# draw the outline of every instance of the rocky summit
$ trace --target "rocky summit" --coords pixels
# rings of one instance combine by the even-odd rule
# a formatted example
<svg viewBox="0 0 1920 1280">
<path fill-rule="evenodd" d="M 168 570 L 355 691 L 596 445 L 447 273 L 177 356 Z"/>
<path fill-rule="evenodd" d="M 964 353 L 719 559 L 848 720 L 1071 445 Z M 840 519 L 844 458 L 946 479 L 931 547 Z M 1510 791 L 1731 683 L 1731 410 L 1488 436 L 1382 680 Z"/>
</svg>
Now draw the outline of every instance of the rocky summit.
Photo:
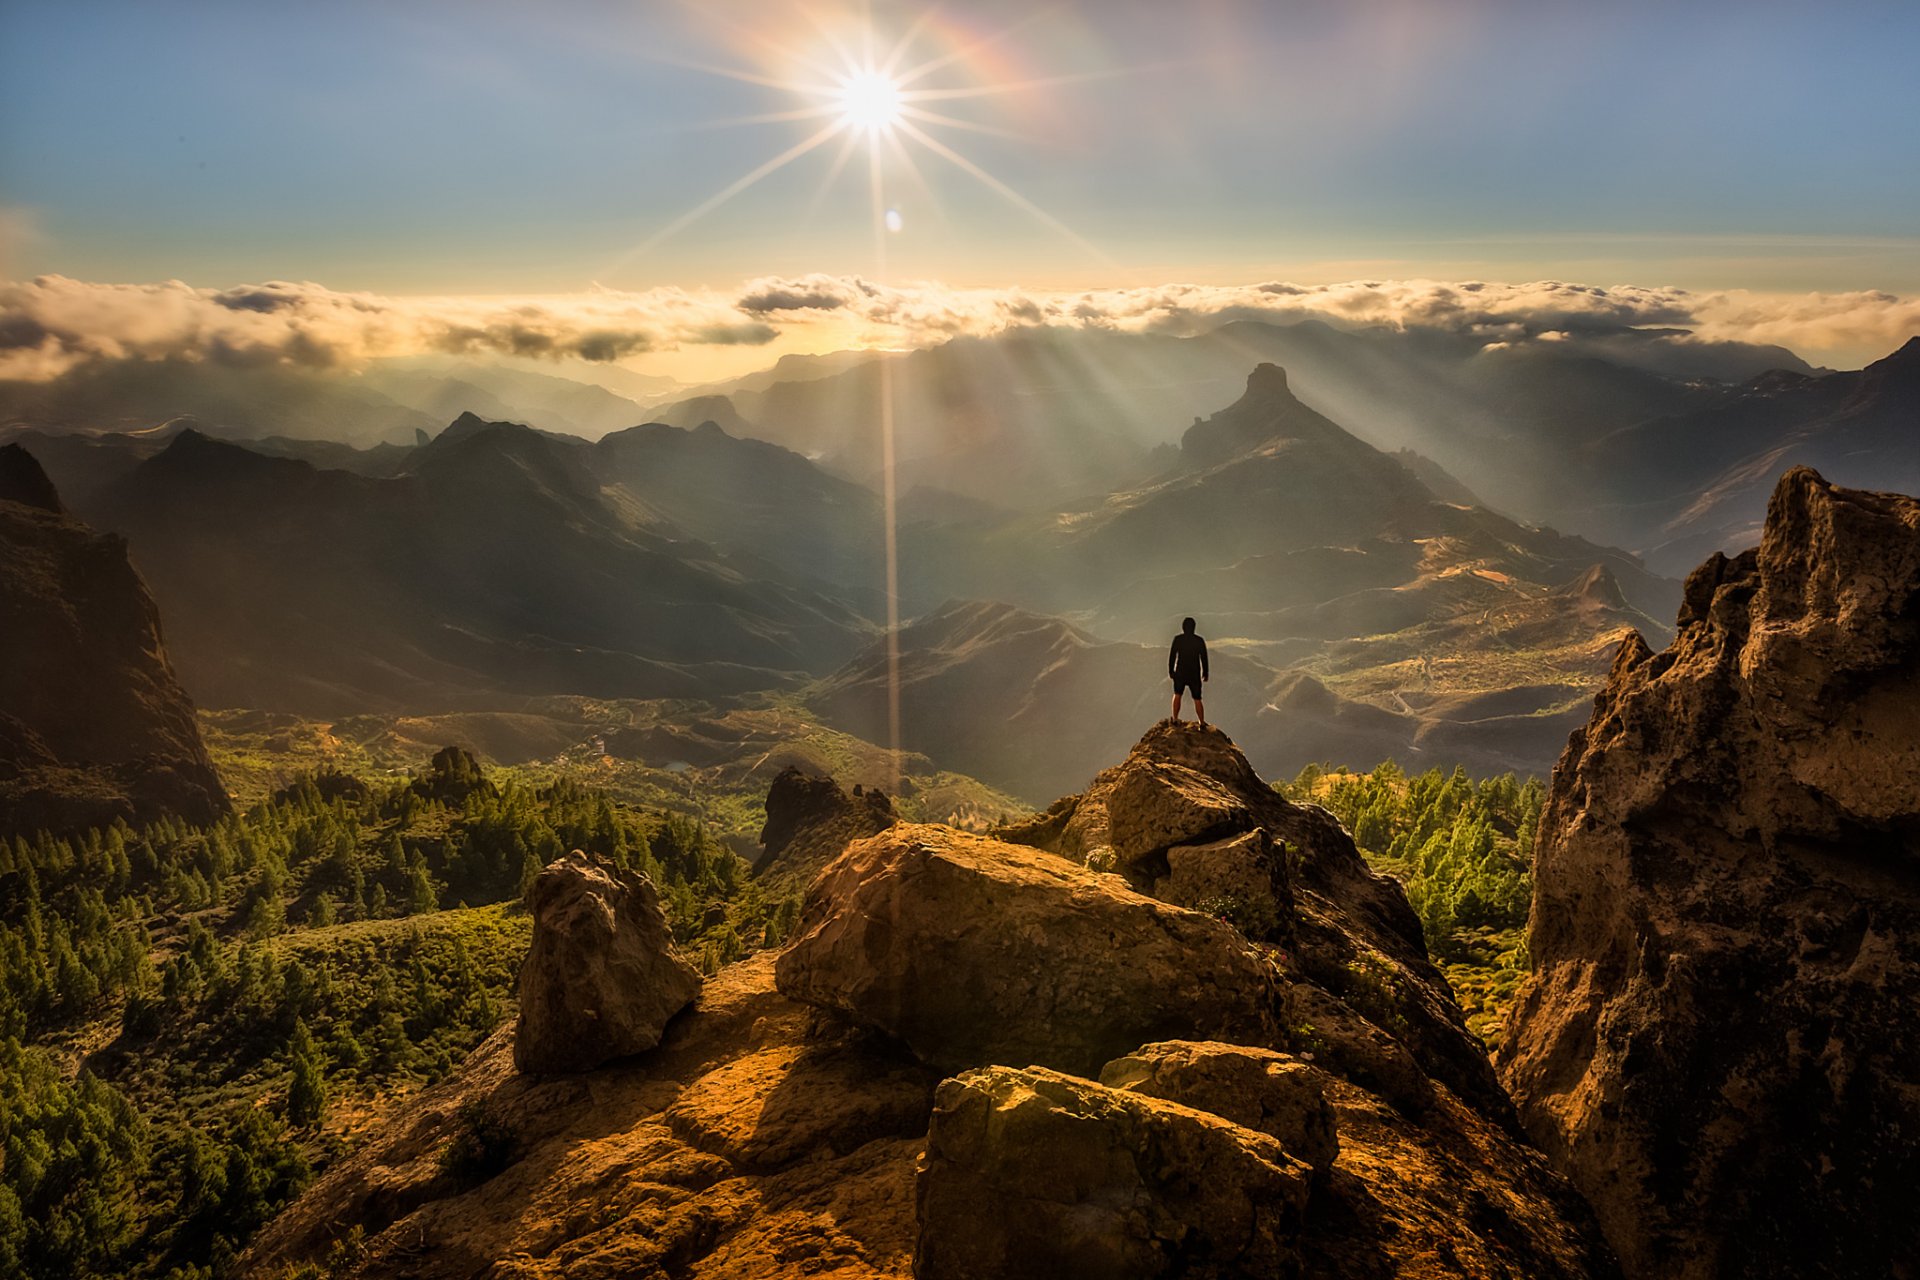
<svg viewBox="0 0 1920 1280">
<path fill-rule="evenodd" d="M 1629 1275 L 1653 1277 L 1910 1276 L 1920 1247 L 1911 1201 L 1920 1181 L 1920 693 L 1920 501 L 1834 487 L 1808 468 L 1793 468 L 1774 489 L 1760 546 L 1732 559 L 1716 553 L 1688 579 L 1675 642 L 1657 655 L 1635 637 L 1623 644 L 1587 727 L 1573 736 L 1556 772 L 1540 830 L 1529 944 L 1535 970 L 1513 1013 L 1500 1064 L 1528 1130 L 1591 1200 Z"/>
<path fill-rule="evenodd" d="M 1219 730 L 1167 722 L 1152 728 L 1126 759 L 1034 821 L 985 835 L 908 822 L 795 774 L 774 784 L 767 838 L 784 850 L 843 845 L 812 882 L 787 949 L 722 967 L 651 1048 L 560 1075 L 516 1068 L 517 1040 L 567 1006 L 599 1000 L 568 989 L 564 973 L 611 973 L 606 954 L 665 943 L 599 902 L 614 892 L 582 858 L 548 870 L 594 927 L 567 930 L 579 952 L 567 966 L 527 962 L 551 981 L 523 982 L 519 1029 L 499 1031 L 387 1132 L 337 1164 L 259 1236 L 244 1263 L 256 1274 L 324 1256 L 357 1227 L 364 1237 L 351 1273 L 369 1277 L 1070 1277 L 1609 1277 L 1618 1273 L 1590 1210 L 1523 1137 L 1395 882 L 1373 874 L 1330 814 L 1279 798 Z M 536 884 L 536 952 L 551 907 Z M 461 1161 L 481 1136 L 490 1162 Z"/>
</svg>

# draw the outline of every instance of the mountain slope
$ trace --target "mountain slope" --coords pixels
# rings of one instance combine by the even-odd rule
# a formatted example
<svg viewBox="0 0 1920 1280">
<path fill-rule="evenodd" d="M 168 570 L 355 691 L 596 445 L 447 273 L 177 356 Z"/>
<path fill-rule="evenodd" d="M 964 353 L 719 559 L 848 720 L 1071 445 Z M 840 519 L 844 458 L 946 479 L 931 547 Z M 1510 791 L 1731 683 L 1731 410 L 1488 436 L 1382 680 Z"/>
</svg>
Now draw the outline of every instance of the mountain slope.
<svg viewBox="0 0 1920 1280">
<path fill-rule="evenodd" d="M 1920 492 L 1920 336 L 1894 353 L 1860 371 L 1810 377 L 1779 371 L 1723 393 L 1710 405 L 1684 417 L 1657 420 L 1609 436 L 1588 449 L 1589 471 L 1607 478 L 1609 492 L 1634 495 L 1635 504 L 1623 513 L 1648 527 L 1649 557 L 1675 573 L 1715 550 L 1731 551 L 1757 541 L 1775 478 L 1792 465 L 1809 465 L 1845 484 Z M 1573 516 L 1597 527 L 1612 513 Z"/>
<path fill-rule="evenodd" d="M 1139 479 L 1152 449 L 1175 441 L 1179 425 L 1228 401 L 1256 362 L 1284 364 L 1305 397 L 1385 449 L 1414 449 L 1461 476 L 1498 508 L 1638 546 L 1612 526 L 1595 530 L 1567 518 L 1581 497 L 1570 459 L 1586 441 L 1632 424 L 1709 404 L 1717 387 L 1779 368 L 1809 375 L 1810 368 L 1784 348 L 1700 342 L 1678 333 L 1592 327 L 1548 341 L 1491 341 L 1482 334 L 1425 328 L 1346 330 L 1311 319 L 1289 324 L 1242 319 L 1187 337 L 1102 330 L 1024 329 L 986 338 L 959 338 L 931 350 L 864 360 L 822 377 L 821 366 L 798 367 L 784 379 L 777 370 L 713 388 L 759 434 L 864 480 L 878 463 L 880 389 L 891 388 L 903 491 L 924 482 L 1033 511 Z M 689 427 L 699 421 L 671 405 L 656 416 Z"/>
<path fill-rule="evenodd" d="M 714 694 L 780 685 L 796 671 L 827 669 L 855 647 L 865 624 L 846 609 L 814 594 L 745 575 L 699 542 L 630 526 L 602 501 L 581 442 L 552 439 L 525 428 L 466 419 L 415 454 L 406 473 L 392 478 L 357 477 L 185 433 L 103 495 L 99 508 L 126 532 L 171 616 L 184 679 L 207 701 L 331 714 L 385 708 L 448 707 L 503 693 L 573 692 L 607 696 Z"/>
<path fill-rule="evenodd" d="M 401 404 L 352 378 L 327 372 L 279 366 L 242 367 L 209 362 L 123 360 L 82 365 L 46 383 L 0 382 L 0 421 L 52 428 L 115 431 L 148 427 L 185 415 L 199 419 L 212 431 L 241 438 L 279 435 L 330 440 L 366 446 L 385 441 L 411 441 L 417 430 L 432 430 L 441 420 Z"/>
<path fill-rule="evenodd" d="M 228 811 L 228 798 L 202 744 L 192 708 L 170 665 L 153 598 L 128 561 L 124 540 L 95 532 L 68 515 L 42 469 L 19 445 L 0 446 L 0 641 L 0 836 L 107 826 L 118 818 L 140 825 L 168 815 L 203 824 Z"/>
</svg>

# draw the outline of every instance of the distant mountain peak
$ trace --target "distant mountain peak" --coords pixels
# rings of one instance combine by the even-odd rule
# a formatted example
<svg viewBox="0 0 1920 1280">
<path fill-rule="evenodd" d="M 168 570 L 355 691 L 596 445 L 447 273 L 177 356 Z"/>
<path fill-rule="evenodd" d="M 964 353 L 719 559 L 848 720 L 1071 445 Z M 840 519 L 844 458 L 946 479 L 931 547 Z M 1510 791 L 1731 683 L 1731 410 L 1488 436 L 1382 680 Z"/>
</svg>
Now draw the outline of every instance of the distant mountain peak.
<svg viewBox="0 0 1920 1280">
<path fill-rule="evenodd" d="M 1247 394 L 1282 394 L 1292 398 L 1286 371 L 1281 365 L 1270 362 L 1259 363 L 1248 377 Z"/>
<path fill-rule="evenodd" d="M 1627 610 L 1631 607 L 1611 569 L 1603 563 L 1595 563 L 1573 581 L 1560 589 L 1559 593 L 1586 602 L 1618 610 Z"/>
<path fill-rule="evenodd" d="M 1292 393 L 1284 367 L 1263 361 L 1248 376 L 1245 392 L 1233 405 L 1193 425 L 1182 438 L 1181 451 L 1189 462 L 1202 467 L 1212 466 L 1278 439 L 1290 439 L 1372 449 L 1340 426 L 1303 403 Z"/>
<path fill-rule="evenodd" d="M 52 482 L 36 458 L 18 443 L 0 446 L 0 501 L 10 501 L 52 512 L 64 514 L 65 509 Z"/>
</svg>

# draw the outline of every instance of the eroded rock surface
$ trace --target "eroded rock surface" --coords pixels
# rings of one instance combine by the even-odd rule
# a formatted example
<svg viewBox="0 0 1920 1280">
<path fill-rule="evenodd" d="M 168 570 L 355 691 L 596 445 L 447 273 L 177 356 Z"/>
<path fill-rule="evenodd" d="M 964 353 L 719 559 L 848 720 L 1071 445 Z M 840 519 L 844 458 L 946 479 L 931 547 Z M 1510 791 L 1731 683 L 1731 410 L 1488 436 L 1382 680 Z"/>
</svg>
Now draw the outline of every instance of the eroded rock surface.
<svg viewBox="0 0 1920 1280">
<path fill-rule="evenodd" d="M 1634 637 L 1624 644 L 1587 727 L 1572 738 L 1556 772 L 1540 830 L 1529 943 L 1535 969 L 1514 1010 L 1500 1063 L 1528 1129 L 1592 1200 L 1629 1273 L 1643 1277 L 1907 1275 L 1920 1255 L 1920 1223 L 1910 1203 L 1920 1180 L 1920 501 L 1836 488 L 1800 467 L 1778 482 L 1760 547 L 1731 560 L 1716 554 L 1689 578 L 1674 644 L 1656 655 Z"/>
<path fill-rule="evenodd" d="M 577 850 L 549 864 L 534 881 L 529 897 L 534 934 L 519 976 L 519 1015 L 513 1055 L 520 1071 L 542 1073 L 589 1070 L 608 1061 L 654 1048 L 669 1021 L 690 1004 L 700 987 L 700 973 L 675 954 L 670 930 L 650 880 L 599 856 Z"/>
<path fill-rule="evenodd" d="M 1206 1112 L 1039 1068 L 985 1067 L 944 1081 L 939 1088 L 917 1184 L 919 1235 L 915 1261 L 916 1280 L 1056 1280 L 1060 1277 L 1149 1278 L 1281 1277 L 1298 1274 L 1298 1237 L 1312 1172 L 1271 1138 Z"/>
<path fill-rule="evenodd" d="M 902 824 L 852 846 L 811 888 L 794 941 L 777 962 L 781 993 L 899 1038 L 927 1063 L 953 1070 L 985 1064 L 1040 1064 L 1091 1076 L 1110 1058 L 1150 1039 L 1227 1037 L 1264 1044 L 1275 1037 L 1273 968 L 1239 933 L 1218 920 L 1143 897 L 1122 883 L 1042 852 L 933 825 Z"/>
<path fill-rule="evenodd" d="M 1330 1168 L 1339 1151 L 1333 1112 L 1325 1097 L 1325 1074 L 1294 1055 L 1246 1046 L 1199 1042 L 1163 1042 L 1145 1046 L 1104 1066 L 1099 1080 L 1107 1086 L 1166 1099 L 1216 1115 L 1241 1126 L 1276 1138 L 1289 1155 L 1319 1170 Z"/>
<path fill-rule="evenodd" d="M 319 1258 L 355 1225 L 367 1234 L 367 1256 L 352 1275 L 415 1280 L 465 1280 L 476 1275 L 532 1280 L 617 1280 L 661 1276 L 711 1280 L 819 1275 L 845 1280 L 908 1276 L 914 1243 L 913 1164 L 923 1145 L 936 1075 L 885 1048 L 815 1028 L 809 1011 L 774 992 L 770 954 L 723 969 L 651 1053 L 584 1073 L 531 1077 L 514 1068 L 512 1028 L 503 1028 L 470 1054 L 454 1077 L 412 1099 L 383 1135 L 336 1165 L 262 1232 L 242 1262 L 241 1274 L 274 1276 L 294 1261 Z M 502 1171 L 476 1183 L 444 1171 L 441 1158 L 465 1126 L 462 1108 L 479 1108 L 511 1137 L 510 1161 Z"/>
<path fill-rule="evenodd" d="M 1122 763 L 1097 775 L 1085 792 L 1057 801 L 1044 815 L 994 833 L 1005 840 L 1047 849 L 1071 861 L 1102 865 L 1111 859 L 1143 893 L 1220 910 L 1230 882 L 1251 888 L 1262 843 L 1279 855 L 1266 860 L 1273 926 L 1265 930 L 1261 910 L 1232 912 L 1243 930 L 1279 948 L 1289 1005 L 1306 1011 L 1282 1016 L 1296 1032 L 1311 1026 L 1318 1041 L 1354 1041 L 1347 1056 L 1385 1063 L 1396 1054 L 1407 1060 L 1414 1079 L 1403 1081 L 1397 1096 L 1410 1095 L 1437 1079 L 1501 1124 L 1517 1127 L 1510 1105 L 1443 978 L 1427 957 L 1421 927 L 1398 883 L 1369 869 L 1349 835 L 1323 807 L 1291 804 L 1262 780 L 1230 738 L 1216 727 L 1166 720 L 1151 727 Z M 1166 844 L 1141 848 L 1154 838 Z"/>
</svg>

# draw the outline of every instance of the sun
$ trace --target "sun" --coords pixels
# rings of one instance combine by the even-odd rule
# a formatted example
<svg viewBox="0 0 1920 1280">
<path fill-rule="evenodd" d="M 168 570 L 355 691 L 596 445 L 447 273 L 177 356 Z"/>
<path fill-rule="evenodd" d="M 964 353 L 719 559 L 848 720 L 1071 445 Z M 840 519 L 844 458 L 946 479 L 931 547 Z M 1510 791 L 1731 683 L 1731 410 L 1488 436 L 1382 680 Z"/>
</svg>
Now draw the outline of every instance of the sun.
<svg viewBox="0 0 1920 1280">
<path fill-rule="evenodd" d="M 868 68 L 851 72 L 842 78 L 835 92 L 833 102 L 839 111 L 841 123 L 848 128 L 872 134 L 887 133 L 901 122 L 906 112 L 906 99 L 902 86 L 884 71 Z"/>
</svg>

